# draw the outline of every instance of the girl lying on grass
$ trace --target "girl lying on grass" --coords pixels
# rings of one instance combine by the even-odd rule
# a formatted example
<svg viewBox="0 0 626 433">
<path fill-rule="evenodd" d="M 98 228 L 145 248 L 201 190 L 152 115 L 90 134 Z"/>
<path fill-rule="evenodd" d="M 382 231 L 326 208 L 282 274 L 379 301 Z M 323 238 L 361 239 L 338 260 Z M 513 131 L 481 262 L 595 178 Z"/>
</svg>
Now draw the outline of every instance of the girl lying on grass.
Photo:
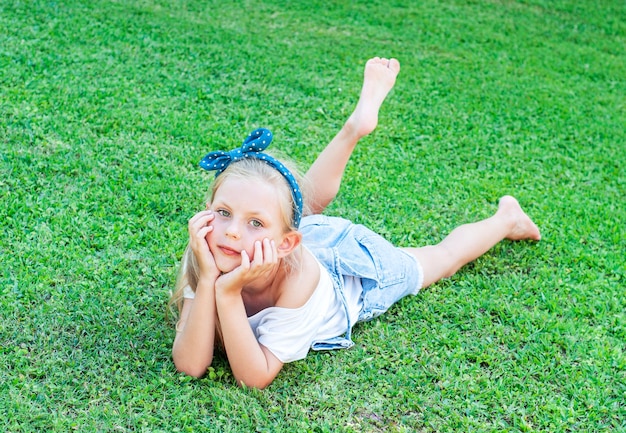
<svg viewBox="0 0 626 433">
<path fill-rule="evenodd" d="M 210 152 L 200 163 L 204 169 L 217 171 L 208 207 L 191 218 L 188 225 L 189 243 L 182 261 L 176 290 L 171 301 L 178 306 L 179 316 L 173 348 L 173 360 L 178 371 L 197 377 L 204 375 L 212 361 L 216 344 L 222 345 L 237 383 L 263 389 L 272 382 L 285 363 L 305 358 L 310 349 L 318 350 L 351 347 L 351 328 L 358 322 L 372 319 L 384 312 L 396 301 L 455 273 L 459 268 L 483 254 L 501 240 L 540 240 L 540 231 L 512 196 L 503 196 L 494 215 L 481 221 L 457 227 L 438 245 L 410 248 L 397 248 L 369 229 L 340 218 L 320 215 L 337 194 L 345 167 L 357 142 L 376 128 L 379 109 L 395 82 L 400 66 L 396 59 L 373 58 L 366 63 L 362 90 L 356 108 L 337 135 L 322 152 L 302 179 L 276 159 L 262 152 L 272 141 L 269 130 L 259 129 L 248 136 L 241 148 L 228 152 Z"/>
</svg>

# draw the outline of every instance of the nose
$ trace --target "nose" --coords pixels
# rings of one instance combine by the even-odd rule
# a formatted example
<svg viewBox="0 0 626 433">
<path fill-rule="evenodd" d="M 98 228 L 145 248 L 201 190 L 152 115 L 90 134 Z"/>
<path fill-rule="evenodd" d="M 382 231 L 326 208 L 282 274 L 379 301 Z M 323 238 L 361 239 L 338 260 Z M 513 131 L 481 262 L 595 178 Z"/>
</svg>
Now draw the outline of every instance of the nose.
<svg viewBox="0 0 626 433">
<path fill-rule="evenodd" d="M 232 220 L 230 224 L 227 227 L 225 233 L 227 237 L 237 240 L 241 237 L 241 233 L 238 225 L 236 221 Z"/>
</svg>

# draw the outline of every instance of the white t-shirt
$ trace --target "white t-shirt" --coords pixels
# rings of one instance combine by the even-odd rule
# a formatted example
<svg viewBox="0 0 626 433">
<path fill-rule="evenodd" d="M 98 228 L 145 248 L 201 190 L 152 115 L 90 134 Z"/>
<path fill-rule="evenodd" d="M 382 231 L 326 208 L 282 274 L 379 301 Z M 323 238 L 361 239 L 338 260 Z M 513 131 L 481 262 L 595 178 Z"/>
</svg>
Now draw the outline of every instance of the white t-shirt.
<svg viewBox="0 0 626 433">
<path fill-rule="evenodd" d="M 251 327 L 259 343 L 266 347 L 283 363 L 290 362 L 305 358 L 313 343 L 345 334 L 348 325 L 345 310 L 335 289 L 328 271 L 318 262 L 320 269 L 320 280 L 316 288 L 307 302 L 299 308 L 269 307 L 248 318 Z M 345 289 L 344 293 L 348 306 L 348 310 L 352 324 L 357 322 L 362 302 L 362 287 L 359 278 L 351 277 L 344 277 Z M 184 289 L 184 298 L 194 298 L 195 294 L 189 286 Z"/>
</svg>

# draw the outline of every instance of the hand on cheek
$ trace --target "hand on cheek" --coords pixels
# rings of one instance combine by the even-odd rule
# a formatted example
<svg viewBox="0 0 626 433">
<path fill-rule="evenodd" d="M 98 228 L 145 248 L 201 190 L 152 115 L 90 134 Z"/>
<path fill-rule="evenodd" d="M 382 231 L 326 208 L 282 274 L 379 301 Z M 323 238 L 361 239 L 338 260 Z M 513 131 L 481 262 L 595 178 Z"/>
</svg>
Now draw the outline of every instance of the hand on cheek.
<svg viewBox="0 0 626 433">
<path fill-rule="evenodd" d="M 254 247 L 253 264 L 257 266 L 268 264 L 275 264 L 278 260 L 278 256 L 276 246 L 274 241 L 264 237 L 263 241 L 256 241 Z"/>
<path fill-rule="evenodd" d="M 201 211 L 195 215 L 189 220 L 188 229 L 190 240 L 190 246 L 195 256 L 199 266 L 201 275 L 216 275 L 218 274 L 213 257 L 209 247 L 208 241 L 210 234 L 213 230 L 211 223 L 216 216 L 210 211 Z"/>
</svg>

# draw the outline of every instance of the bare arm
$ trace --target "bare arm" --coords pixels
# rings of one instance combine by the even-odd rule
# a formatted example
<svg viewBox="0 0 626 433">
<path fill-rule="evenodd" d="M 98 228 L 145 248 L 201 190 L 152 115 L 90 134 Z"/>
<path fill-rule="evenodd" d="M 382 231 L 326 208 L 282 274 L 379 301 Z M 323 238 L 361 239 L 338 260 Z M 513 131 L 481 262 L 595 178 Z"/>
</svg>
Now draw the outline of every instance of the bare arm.
<svg viewBox="0 0 626 433">
<path fill-rule="evenodd" d="M 189 245 L 198 263 L 199 276 L 194 299 L 185 299 L 183 305 L 180 319 L 176 327 L 177 331 L 172 350 L 172 355 L 177 370 L 196 377 L 204 376 L 207 368 L 212 363 L 217 319 L 215 301 L 215 284 L 219 274 L 212 255 L 206 238 L 213 229 L 210 223 L 214 218 L 214 214 L 210 211 L 202 211 L 193 216 L 189 221 L 188 228 L 190 238 Z"/>
<path fill-rule="evenodd" d="M 249 324 L 241 295 L 230 293 L 224 293 L 217 296 L 217 310 L 219 315 L 225 348 L 231 369 L 235 378 L 239 384 L 262 389 L 269 385 L 282 369 L 283 363 L 279 360 L 266 348 L 258 342 Z"/>
<path fill-rule="evenodd" d="M 216 282 L 215 295 L 217 311 L 225 349 L 232 372 L 239 384 L 262 389 L 269 385 L 281 370 L 283 363 L 279 360 L 266 348 L 259 343 L 250 325 L 242 295 L 242 291 L 245 284 L 252 281 L 267 280 L 269 275 L 273 275 L 278 264 L 278 252 L 275 242 L 266 239 L 255 242 L 254 257 L 250 260 L 246 252 L 242 250 L 242 262 L 240 266 L 231 272 L 221 275 Z"/>
<path fill-rule="evenodd" d="M 173 360 L 177 370 L 195 377 L 202 377 L 212 362 L 215 340 L 216 310 L 215 305 L 214 284 L 200 281 L 196 290 L 196 299 L 185 299 L 178 324 L 172 351 Z"/>
</svg>

